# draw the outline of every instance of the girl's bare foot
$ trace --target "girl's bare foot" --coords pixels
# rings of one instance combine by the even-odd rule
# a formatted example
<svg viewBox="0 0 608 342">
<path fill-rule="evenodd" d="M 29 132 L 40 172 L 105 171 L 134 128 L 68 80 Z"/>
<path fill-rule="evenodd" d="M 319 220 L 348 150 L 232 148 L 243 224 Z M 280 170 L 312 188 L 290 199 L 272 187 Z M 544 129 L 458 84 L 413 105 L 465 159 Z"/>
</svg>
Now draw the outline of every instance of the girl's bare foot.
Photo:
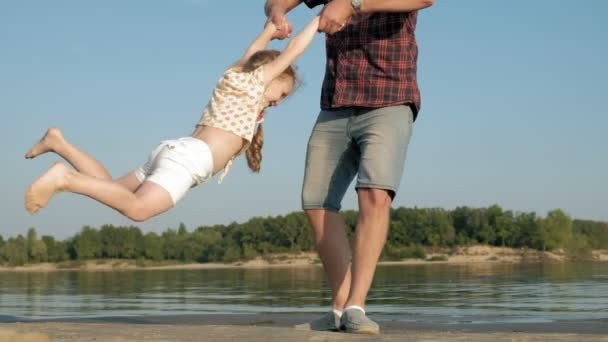
<svg viewBox="0 0 608 342">
<path fill-rule="evenodd" d="M 34 158 L 41 154 L 54 150 L 55 146 L 64 141 L 63 136 L 61 132 L 58 128 L 49 128 L 43 137 L 25 154 L 25 158 L 29 159 Z"/>
<path fill-rule="evenodd" d="M 64 187 L 69 170 L 65 165 L 60 162 L 55 162 L 46 172 L 30 185 L 25 196 L 25 208 L 30 214 L 34 214 L 40 209 L 46 206 L 52 196 L 61 191 Z"/>
</svg>

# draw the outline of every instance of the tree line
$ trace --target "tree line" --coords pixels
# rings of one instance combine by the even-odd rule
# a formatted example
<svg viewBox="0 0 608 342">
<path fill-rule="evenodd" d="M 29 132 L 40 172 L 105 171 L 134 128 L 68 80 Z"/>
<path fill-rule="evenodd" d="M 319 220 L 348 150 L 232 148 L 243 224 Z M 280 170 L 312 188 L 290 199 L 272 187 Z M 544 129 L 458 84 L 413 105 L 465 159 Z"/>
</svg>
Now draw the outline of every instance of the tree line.
<svg viewBox="0 0 608 342">
<path fill-rule="evenodd" d="M 123 226 L 103 225 L 98 229 L 87 225 L 72 237 L 62 240 L 46 235 L 39 238 L 35 228 L 30 228 L 25 236 L 21 235 L 5 239 L 0 234 L 0 265 L 22 265 L 30 263 L 76 261 L 99 259 L 171 260 L 189 262 L 233 262 L 276 253 L 291 253 L 315 250 L 309 222 L 303 212 L 294 212 L 284 216 L 266 217 L 255 217 L 243 223 L 234 222 L 227 225 L 200 226 L 191 231 L 182 223 L 177 229 L 169 228 L 162 233 L 150 232 L 145 233 L 137 226 Z M 425 258 L 425 248 L 432 247 L 440 248 L 482 244 L 547 251 L 562 249 L 578 255 L 588 255 L 592 249 L 608 248 L 608 223 L 595 221 L 573 219 L 561 209 L 552 210 L 544 218 L 533 212 L 516 212 L 494 205 L 486 208 L 459 207 L 453 210 L 437 208 L 397 208 L 391 210 L 388 240 L 382 256 L 386 260 L 396 260 L 413 257 Z M 349 237 L 354 233 L 358 213 L 354 211 L 343 211 L 343 216 Z"/>
</svg>

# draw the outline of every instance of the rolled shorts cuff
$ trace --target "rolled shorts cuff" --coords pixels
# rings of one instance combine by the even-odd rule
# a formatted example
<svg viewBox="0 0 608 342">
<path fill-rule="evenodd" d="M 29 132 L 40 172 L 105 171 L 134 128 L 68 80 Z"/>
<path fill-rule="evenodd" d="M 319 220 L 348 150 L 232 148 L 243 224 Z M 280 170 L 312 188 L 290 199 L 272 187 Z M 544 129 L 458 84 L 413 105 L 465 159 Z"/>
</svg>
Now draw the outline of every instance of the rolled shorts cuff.
<svg viewBox="0 0 608 342">
<path fill-rule="evenodd" d="M 327 205 L 316 205 L 310 204 L 312 205 L 303 205 L 302 208 L 304 210 L 326 210 L 334 212 L 340 212 L 341 208 L 336 208 L 335 206 Z"/>
<path fill-rule="evenodd" d="M 364 183 L 360 184 L 356 184 L 355 189 L 372 189 L 387 190 L 391 191 L 396 194 L 397 193 L 397 189 L 393 186 L 387 185 L 368 183 Z"/>
<path fill-rule="evenodd" d="M 397 193 L 397 189 L 393 186 L 382 185 L 378 184 L 365 183 L 361 184 L 357 184 L 355 187 L 355 190 L 364 189 L 372 189 L 385 190 L 391 192 L 391 200 L 392 200 L 396 197 Z"/>
<path fill-rule="evenodd" d="M 143 182 L 144 181 L 146 177 L 146 173 L 143 167 L 136 168 L 133 172 L 134 175 L 139 182 Z"/>
</svg>

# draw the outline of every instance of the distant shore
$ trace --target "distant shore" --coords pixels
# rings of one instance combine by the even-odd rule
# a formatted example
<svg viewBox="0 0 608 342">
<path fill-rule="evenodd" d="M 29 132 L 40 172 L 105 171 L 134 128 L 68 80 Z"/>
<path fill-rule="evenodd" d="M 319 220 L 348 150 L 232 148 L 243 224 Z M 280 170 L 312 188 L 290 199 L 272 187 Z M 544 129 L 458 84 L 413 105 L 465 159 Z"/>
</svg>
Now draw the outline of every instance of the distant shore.
<svg viewBox="0 0 608 342">
<path fill-rule="evenodd" d="M 60 263 L 48 263 L 30 264 L 22 266 L 0 266 L 0 272 L 9 272 L 13 271 L 26 272 L 65 271 L 108 271 L 131 270 L 207 269 L 230 268 L 263 268 L 321 266 L 317 253 L 311 252 L 304 253 L 282 254 L 274 254 L 263 257 L 258 257 L 252 260 L 232 263 L 181 263 L 177 261 L 159 261 L 115 259 L 105 259 L 82 261 L 71 261 Z M 525 248 L 519 249 L 481 245 L 459 247 L 449 250 L 428 250 L 426 259 L 406 259 L 398 261 L 381 261 L 380 265 L 405 265 L 446 264 L 512 263 L 531 262 L 564 262 L 574 260 L 563 251 L 545 252 Z M 594 250 L 586 261 L 608 261 L 608 250 Z"/>
</svg>

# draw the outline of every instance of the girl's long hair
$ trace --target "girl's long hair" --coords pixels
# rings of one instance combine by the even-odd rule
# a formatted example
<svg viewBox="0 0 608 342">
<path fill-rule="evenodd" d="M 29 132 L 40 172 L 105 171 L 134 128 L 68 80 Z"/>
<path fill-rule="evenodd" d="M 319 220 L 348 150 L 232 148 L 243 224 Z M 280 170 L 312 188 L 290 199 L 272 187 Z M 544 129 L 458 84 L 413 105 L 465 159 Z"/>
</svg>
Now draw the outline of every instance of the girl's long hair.
<svg viewBox="0 0 608 342">
<path fill-rule="evenodd" d="M 264 143 L 263 134 L 263 128 L 261 123 L 259 123 L 250 145 L 246 152 L 247 163 L 252 172 L 260 172 L 262 157 L 262 148 Z M 262 50 L 253 54 L 245 64 L 240 68 L 244 72 L 251 72 L 259 67 L 272 61 L 280 55 L 280 52 L 276 50 Z M 297 77 L 295 67 L 291 65 L 276 78 L 284 78 L 292 80 L 293 84 L 291 94 L 295 90 L 297 83 Z"/>
</svg>

